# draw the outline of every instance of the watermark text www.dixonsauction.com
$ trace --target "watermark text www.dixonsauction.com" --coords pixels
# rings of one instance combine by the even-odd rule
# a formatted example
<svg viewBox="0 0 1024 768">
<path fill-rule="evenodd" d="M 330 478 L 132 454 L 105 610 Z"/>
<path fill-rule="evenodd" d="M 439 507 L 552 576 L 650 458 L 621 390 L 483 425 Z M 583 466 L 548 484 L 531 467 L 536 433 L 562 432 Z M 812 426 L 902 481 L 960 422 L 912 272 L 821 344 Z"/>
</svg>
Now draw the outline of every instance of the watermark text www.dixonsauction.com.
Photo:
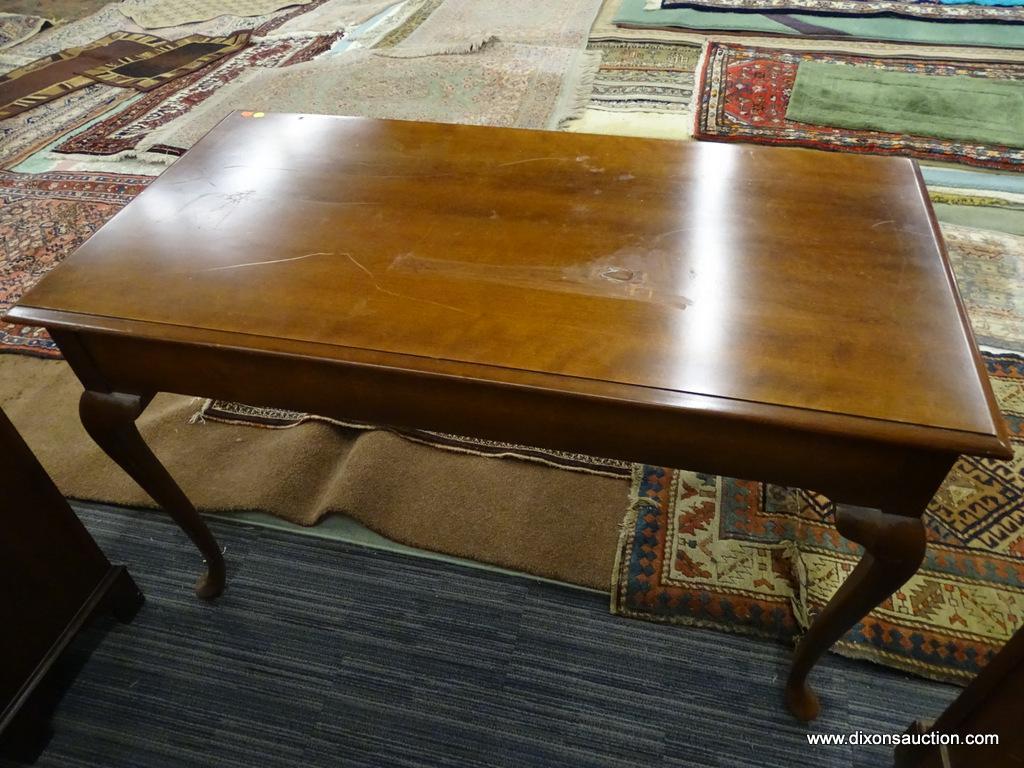
<svg viewBox="0 0 1024 768">
<path fill-rule="evenodd" d="M 873 733 L 857 731 L 849 734 L 828 733 L 824 734 L 806 734 L 808 742 L 811 745 L 892 746 L 904 745 L 947 746 L 999 745 L 999 734 L 966 734 L 933 732 L 921 733 Z"/>
</svg>

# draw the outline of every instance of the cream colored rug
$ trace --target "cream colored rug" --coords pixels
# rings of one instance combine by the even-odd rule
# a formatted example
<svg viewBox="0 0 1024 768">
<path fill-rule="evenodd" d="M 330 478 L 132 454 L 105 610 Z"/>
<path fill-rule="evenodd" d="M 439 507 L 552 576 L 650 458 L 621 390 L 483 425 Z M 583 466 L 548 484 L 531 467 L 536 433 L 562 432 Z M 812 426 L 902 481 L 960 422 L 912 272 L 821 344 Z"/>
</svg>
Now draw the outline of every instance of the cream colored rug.
<svg viewBox="0 0 1024 768">
<path fill-rule="evenodd" d="M 144 29 L 158 29 L 211 20 L 220 16 L 254 17 L 272 13 L 286 7 L 309 4 L 314 0 L 124 0 L 119 7 L 120 12 Z"/>
<path fill-rule="evenodd" d="M 66 24 L 60 24 L 46 29 L 12 49 L 6 50 L 2 54 L 16 53 L 21 65 L 68 48 L 83 46 L 114 31 L 141 33 L 145 30 L 121 12 L 122 3 L 112 2 L 94 13 Z M 267 25 L 276 27 L 278 21 L 299 12 L 301 7 L 293 4 L 283 10 L 268 13 L 255 17 L 243 17 L 236 15 L 223 15 L 201 22 L 160 29 L 158 35 L 170 41 L 195 34 L 215 36 L 227 35 L 241 29 L 254 29 L 258 36 L 260 28 Z M 290 5 L 287 3 L 273 3 L 273 5 Z"/>
<path fill-rule="evenodd" d="M 153 156 L 164 147 L 187 150 L 230 111 L 299 112 L 539 129 L 553 129 L 580 112 L 586 104 L 599 57 L 585 51 L 549 47 L 493 43 L 472 54 L 434 56 L 418 58 L 396 58 L 367 51 L 354 51 L 280 69 L 261 69 L 241 76 L 195 109 L 160 128 L 138 145 L 137 152 Z"/>
<path fill-rule="evenodd" d="M 601 0 L 514 0 L 444 0 L 416 30 L 394 48 L 394 55 L 427 55 L 439 53 L 459 53 L 472 50 L 489 41 L 570 48 L 585 48 L 588 34 L 601 5 Z"/>
<path fill-rule="evenodd" d="M 588 108 L 577 118 L 566 125 L 566 129 L 572 132 L 678 140 L 688 139 L 691 134 L 691 121 L 685 116 L 653 112 L 631 111 L 611 111 L 601 108 Z"/>
</svg>

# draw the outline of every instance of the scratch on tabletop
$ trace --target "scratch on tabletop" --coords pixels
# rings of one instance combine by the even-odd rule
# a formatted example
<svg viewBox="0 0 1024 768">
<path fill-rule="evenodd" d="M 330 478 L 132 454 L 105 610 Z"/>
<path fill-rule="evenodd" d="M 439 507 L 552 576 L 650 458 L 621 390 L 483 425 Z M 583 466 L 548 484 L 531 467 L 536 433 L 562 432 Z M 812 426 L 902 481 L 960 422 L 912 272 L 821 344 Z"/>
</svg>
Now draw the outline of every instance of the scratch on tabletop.
<svg viewBox="0 0 1024 768">
<path fill-rule="evenodd" d="M 332 255 L 330 252 L 316 252 L 300 256 L 273 260 L 252 262 L 216 267 L 203 270 L 204 272 L 228 270 L 281 263 L 297 261 L 317 256 Z"/>
<path fill-rule="evenodd" d="M 520 160 L 507 162 L 498 164 L 496 167 L 503 167 L 533 162 L 566 160 L 566 158 L 554 157 L 537 157 L 535 158 L 531 158 Z"/>
<path fill-rule="evenodd" d="M 385 288 L 381 285 L 371 270 L 370 270 L 349 253 L 346 253 L 340 255 L 346 256 L 352 263 L 355 266 L 368 276 L 377 290 L 383 293 L 399 298 L 426 303 L 464 314 L 470 314 L 462 309 L 457 307 L 430 300 L 398 293 Z"/>
</svg>

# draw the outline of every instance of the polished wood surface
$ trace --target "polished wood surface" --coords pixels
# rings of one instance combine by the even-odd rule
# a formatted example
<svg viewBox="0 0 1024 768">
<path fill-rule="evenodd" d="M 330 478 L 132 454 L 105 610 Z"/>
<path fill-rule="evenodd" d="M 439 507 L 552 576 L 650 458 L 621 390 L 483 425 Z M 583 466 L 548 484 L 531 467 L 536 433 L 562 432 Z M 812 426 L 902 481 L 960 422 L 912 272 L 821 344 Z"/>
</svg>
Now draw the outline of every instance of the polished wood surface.
<svg viewBox="0 0 1024 768">
<path fill-rule="evenodd" d="M 982 435 L 996 454 L 1005 447 L 920 181 L 911 161 L 816 152 L 348 118 L 284 115 L 249 118 L 232 114 L 21 302 L 21 306 L 400 355 L 402 366 L 417 368 L 435 360 L 488 367 L 485 377 L 515 382 L 517 371 L 557 375 L 574 391 L 591 394 L 593 381 L 631 385 L 637 403 L 676 392 L 750 403 L 813 411 L 825 422 L 838 414 Z"/>
<path fill-rule="evenodd" d="M 784 695 L 797 717 L 812 719 L 820 707 L 807 681 L 814 663 L 833 642 L 911 576 L 923 554 L 920 516 L 959 454 L 1009 458 L 1013 454 L 971 334 L 916 166 L 910 161 L 790 150 L 300 115 L 249 118 L 232 114 L 10 311 L 10 320 L 48 328 L 85 388 L 80 411 L 89 433 L 185 529 L 207 560 L 197 592 L 212 599 L 225 587 L 224 558 L 199 515 L 138 435 L 133 423 L 156 391 L 212 397 L 374 423 L 436 430 L 796 486 L 821 492 L 840 504 L 839 531 L 866 548 L 861 563 L 800 641 Z"/>
</svg>

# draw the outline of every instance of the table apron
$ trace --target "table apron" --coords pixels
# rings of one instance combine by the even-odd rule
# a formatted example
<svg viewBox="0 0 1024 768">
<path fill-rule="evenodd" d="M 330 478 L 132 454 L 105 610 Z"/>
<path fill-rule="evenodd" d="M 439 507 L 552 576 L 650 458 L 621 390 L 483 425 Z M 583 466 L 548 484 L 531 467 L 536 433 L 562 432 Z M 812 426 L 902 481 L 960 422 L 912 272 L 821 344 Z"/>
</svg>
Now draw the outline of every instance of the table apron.
<svg viewBox="0 0 1024 768">
<path fill-rule="evenodd" d="M 957 455 L 862 439 L 825 434 L 707 413 L 486 381 L 226 347 L 144 339 L 118 335 L 50 329 L 53 336 L 87 390 L 149 396 L 162 392 L 227 400 L 249 405 L 294 410 L 342 420 L 355 420 L 386 426 L 434 431 L 774 483 L 819 491 L 837 502 L 920 514 L 934 491 L 936 471 L 943 475 Z"/>
</svg>

